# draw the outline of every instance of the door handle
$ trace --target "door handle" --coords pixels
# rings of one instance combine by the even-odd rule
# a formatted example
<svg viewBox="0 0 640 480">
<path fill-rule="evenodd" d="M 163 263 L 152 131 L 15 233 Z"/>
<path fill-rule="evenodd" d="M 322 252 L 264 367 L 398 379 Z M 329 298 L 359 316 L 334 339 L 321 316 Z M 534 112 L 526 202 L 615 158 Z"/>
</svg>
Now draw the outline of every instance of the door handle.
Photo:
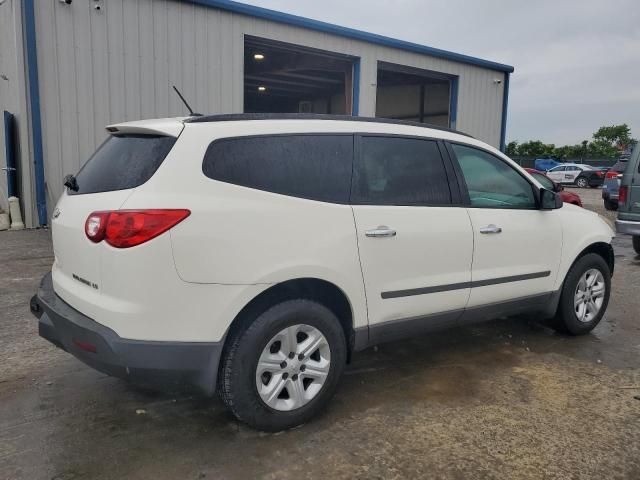
<svg viewBox="0 0 640 480">
<path fill-rule="evenodd" d="M 480 228 L 480 233 L 483 234 L 497 234 L 502 232 L 501 228 L 493 224 L 489 224 L 489 225 Z"/>
<path fill-rule="evenodd" d="M 365 235 L 368 237 L 372 237 L 376 238 L 383 237 L 392 237 L 396 236 L 396 231 L 386 226 L 378 226 L 377 228 L 365 231 Z"/>
</svg>

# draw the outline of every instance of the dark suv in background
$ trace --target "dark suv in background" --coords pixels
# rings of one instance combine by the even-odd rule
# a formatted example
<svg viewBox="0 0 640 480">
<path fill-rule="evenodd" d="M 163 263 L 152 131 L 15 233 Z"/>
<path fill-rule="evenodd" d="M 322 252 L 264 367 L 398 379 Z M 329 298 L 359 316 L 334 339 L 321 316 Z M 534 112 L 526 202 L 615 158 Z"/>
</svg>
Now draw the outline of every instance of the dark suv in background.
<svg viewBox="0 0 640 480">
<path fill-rule="evenodd" d="M 618 201 L 620 182 L 624 171 L 628 162 L 628 158 L 618 160 L 607 172 L 605 180 L 603 185 L 602 194 L 603 203 L 606 210 L 617 210 L 618 206 Z"/>
<path fill-rule="evenodd" d="M 618 203 L 618 218 L 616 221 L 616 228 L 618 233 L 628 234 L 632 235 L 633 246 L 636 252 L 640 255 L 640 149 L 636 146 L 630 158 L 626 163 L 624 173 L 620 180 Z"/>
</svg>

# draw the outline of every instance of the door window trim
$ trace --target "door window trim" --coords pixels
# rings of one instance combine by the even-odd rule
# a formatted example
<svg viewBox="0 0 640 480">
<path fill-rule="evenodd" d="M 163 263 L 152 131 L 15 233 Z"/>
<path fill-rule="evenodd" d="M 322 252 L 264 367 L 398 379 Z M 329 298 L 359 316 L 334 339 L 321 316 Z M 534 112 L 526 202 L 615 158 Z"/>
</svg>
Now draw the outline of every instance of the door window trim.
<svg viewBox="0 0 640 480">
<path fill-rule="evenodd" d="M 451 158 L 454 168 L 461 193 L 464 200 L 464 207 L 469 208 L 498 209 L 503 210 L 524 210 L 529 211 L 540 210 L 540 189 L 528 178 L 524 174 L 514 167 L 508 162 L 494 153 L 487 149 L 479 146 L 468 144 L 463 142 L 446 140 L 444 143 Z M 460 165 L 452 145 L 458 145 L 464 147 L 475 149 L 492 156 L 505 164 L 523 178 L 530 186 L 532 190 L 535 203 L 534 208 L 522 208 L 514 207 L 506 208 L 498 206 L 486 206 L 472 205 L 471 202 L 467 185 Z"/>
<path fill-rule="evenodd" d="M 357 132 L 354 135 L 354 156 L 351 187 L 350 204 L 356 206 L 379 206 L 392 207 L 396 206 L 409 207 L 440 207 L 442 208 L 461 207 L 465 206 L 457 180 L 453 163 L 446 150 L 443 140 L 437 137 L 415 135 Z M 364 137 L 398 138 L 404 139 L 430 141 L 435 142 L 439 152 L 443 164 L 451 199 L 450 203 L 437 204 L 425 203 L 417 203 L 405 205 L 384 204 L 364 202 L 356 202 L 353 197 L 356 166 L 361 164 L 363 151 L 362 146 L 362 141 Z"/>
</svg>

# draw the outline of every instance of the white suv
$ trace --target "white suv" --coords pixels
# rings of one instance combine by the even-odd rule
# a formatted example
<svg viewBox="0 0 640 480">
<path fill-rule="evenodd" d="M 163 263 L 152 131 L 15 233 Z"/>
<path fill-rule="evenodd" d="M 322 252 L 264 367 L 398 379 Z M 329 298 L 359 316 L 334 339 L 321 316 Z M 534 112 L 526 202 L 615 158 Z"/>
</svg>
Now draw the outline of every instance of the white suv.
<svg viewBox="0 0 640 480">
<path fill-rule="evenodd" d="M 611 228 L 594 213 L 563 202 L 496 149 L 461 133 L 402 122 L 352 117 L 281 115 L 233 115 L 129 122 L 108 127 L 109 137 L 76 176 L 67 176 L 67 188 L 53 213 L 52 228 L 55 262 L 30 305 L 39 322 L 39 334 L 100 371 L 132 380 L 178 381 L 196 385 L 210 395 L 217 391 L 239 419 L 257 428 L 274 432 L 308 421 L 328 402 L 352 353 L 375 344 L 445 327 L 521 313 L 555 318 L 556 324 L 573 335 L 587 333 L 598 324 L 607 306 L 614 263 Z"/>
</svg>

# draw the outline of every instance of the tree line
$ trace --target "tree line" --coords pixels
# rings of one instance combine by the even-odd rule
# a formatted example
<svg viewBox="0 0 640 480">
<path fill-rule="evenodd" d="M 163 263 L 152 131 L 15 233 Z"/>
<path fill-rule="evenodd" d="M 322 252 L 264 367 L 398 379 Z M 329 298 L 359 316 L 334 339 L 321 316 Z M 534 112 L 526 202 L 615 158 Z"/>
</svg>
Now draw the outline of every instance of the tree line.
<svg viewBox="0 0 640 480">
<path fill-rule="evenodd" d="M 627 124 L 600 127 L 592 136 L 592 140 L 583 140 L 580 144 L 559 146 L 552 144 L 546 144 L 539 140 L 532 140 L 521 143 L 515 141 L 509 142 L 506 146 L 505 153 L 511 157 L 552 158 L 560 160 L 568 158 L 574 159 L 597 158 L 617 158 L 635 145 L 638 141 L 631 137 L 631 131 Z"/>
</svg>

